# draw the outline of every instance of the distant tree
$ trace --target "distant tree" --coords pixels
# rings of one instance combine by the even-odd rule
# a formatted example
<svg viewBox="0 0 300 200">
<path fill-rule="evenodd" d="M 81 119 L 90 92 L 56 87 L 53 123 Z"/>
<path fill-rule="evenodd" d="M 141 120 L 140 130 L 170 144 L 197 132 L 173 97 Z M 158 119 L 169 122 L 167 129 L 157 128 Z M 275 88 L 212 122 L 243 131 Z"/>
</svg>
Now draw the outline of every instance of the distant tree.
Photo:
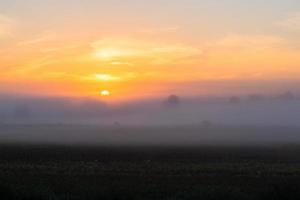
<svg viewBox="0 0 300 200">
<path fill-rule="evenodd" d="M 176 106 L 180 104 L 180 98 L 176 95 L 172 95 L 168 96 L 168 97 L 165 102 L 166 105 L 171 106 Z"/>
<path fill-rule="evenodd" d="M 201 122 L 201 126 L 204 128 L 210 128 L 212 126 L 212 122 L 208 120 L 204 120 Z"/>
<path fill-rule="evenodd" d="M 113 124 L 114 127 L 120 127 L 122 125 L 117 121 L 116 120 Z"/>
<path fill-rule="evenodd" d="M 290 91 L 286 91 L 288 92 L 284 92 L 283 94 L 279 95 L 279 99 L 284 100 L 289 100 L 287 101 L 291 100 L 294 100 L 295 99 L 295 95 Z"/>
<path fill-rule="evenodd" d="M 252 102 L 258 102 L 264 100 L 264 96 L 259 94 L 252 94 L 248 96 L 248 100 Z"/>
<path fill-rule="evenodd" d="M 229 103 L 234 104 L 236 104 L 241 102 L 241 99 L 239 97 L 233 96 L 229 98 Z"/>
<path fill-rule="evenodd" d="M 31 112 L 30 108 L 26 105 L 17 105 L 14 110 L 14 114 L 13 112 L 15 118 L 26 118 L 31 116 Z"/>
<path fill-rule="evenodd" d="M 5 115 L 2 113 L 0 113 L 0 125 L 3 124 L 4 124 Z"/>
</svg>

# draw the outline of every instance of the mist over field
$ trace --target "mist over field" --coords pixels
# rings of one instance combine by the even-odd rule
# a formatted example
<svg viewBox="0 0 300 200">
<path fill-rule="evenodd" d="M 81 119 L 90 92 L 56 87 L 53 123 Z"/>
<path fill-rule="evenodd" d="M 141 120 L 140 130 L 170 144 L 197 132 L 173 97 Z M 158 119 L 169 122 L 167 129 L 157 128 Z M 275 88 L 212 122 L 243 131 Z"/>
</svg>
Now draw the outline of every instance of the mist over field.
<svg viewBox="0 0 300 200">
<path fill-rule="evenodd" d="M 266 95 L 254 94 L 242 96 L 237 96 L 185 98 L 175 95 L 171 95 L 160 99 L 144 101 L 139 101 L 115 104 L 108 104 L 98 100 L 79 98 L 58 98 L 2 95 L 0 102 L 1 123 L 0 128 L 0 138 L 2 142 L 39 143 L 74 144 L 117 145 L 255 145 L 300 143 L 299 127 L 300 121 L 300 99 L 290 91 L 274 95 Z"/>
<path fill-rule="evenodd" d="M 0 122 L 3 124 L 81 124 L 104 125 L 133 126 L 196 125 L 200 125 L 204 123 L 215 125 L 246 126 L 298 126 L 300 123 L 300 100 L 296 95 L 291 92 L 285 92 L 281 94 L 269 95 L 253 94 L 241 96 L 233 96 L 213 97 L 213 96 L 193 98 L 187 98 L 175 95 L 166 96 L 159 99 L 110 104 L 95 99 L 77 98 L 42 97 L 22 96 L 0 95 Z"/>
</svg>

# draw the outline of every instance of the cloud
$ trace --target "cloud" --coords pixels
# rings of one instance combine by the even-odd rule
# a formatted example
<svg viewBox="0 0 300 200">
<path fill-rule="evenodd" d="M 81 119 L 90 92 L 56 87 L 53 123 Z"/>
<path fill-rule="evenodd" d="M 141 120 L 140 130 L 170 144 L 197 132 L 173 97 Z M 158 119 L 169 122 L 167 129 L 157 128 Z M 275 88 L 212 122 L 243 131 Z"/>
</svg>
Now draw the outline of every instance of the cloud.
<svg viewBox="0 0 300 200">
<path fill-rule="evenodd" d="M 237 50 L 244 49 L 261 49 L 272 48 L 276 47 L 281 46 L 286 43 L 285 39 L 277 36 L 269 35 L 246 35 L 234 34 L 230 34 L 219 40 L 214 43 L 209 44 L 212 46 L 215 46 L 219 48 L 234 49 L 239 49 Z"/>
<path fill-rule="evenodd" d="M 283 28 L 291 30 L 300 30 L 300 12 L 298 12 L 296 13 L 290 14 L 287 18 L 277 22 L 275 22 L 275 26 L 276 25 Z"/>
<path fill-rule="evenodd" d="M 21 46 L 32 45 L 38 44 L 43 42 L 52 40 L 56 38 L 56 33 L 55 33 L 51 31 L 44 31 L 44 32 L 34 38 L 28 40 L 22 41 L 18 44 Z"/>
<path fill-rule="evenodd" d="M 26 73 L 39 69 L 43 67 L 57 62 L 58 61 L 54 61 L 50 56 L 44 56 L 44 57 L 33 60 L 26 65 L 23 66 L 18 69 L 17 72 L 23 74 L 21 73 Z"/>
<path fill-rule="evenodd" d="M 11 35 L 12 34 L 12 30 L 14 22 L 14 20 L 4 15 L 1 15 L 0 13 L 0 38 L 6 37 Z"/>
<path fill-rule="evenodd" d="M 180 31 L 180 27 L 178 26 L 172 26 L 168 27 L 154 28 L 149 28 L 140 30 L 137 32 L 141 33 L 150 34 L 152 35 L 157 34 L 170 33 L 174 33 L 178 31 L 179 29 Z"/>
<path fill-rule="evenodd" d="M 221 38 L 210 42 L 204 45 L 205 52 L 201 63 L 201 73 L 208 73 L 207 77 L 216 77 L 219 79 L 224 76 L 232 79 L 236 79 L 242 77 L 248 78 L 271 79 L 277 79 L 281 77 L 291 77 L 298 73 L 297 67 L 299 62 L 299 53 L 296 49 L 290 48 L 289 40 L 276 35 L 246 34 L 230 34 L 224 36 Z M 196 71 L 192 74 L 196 74 L 197 70 Z M 285 71 L 281 70 L 285 68 Z"/>
<path fill-rule="evenodd" d="M 81 45 L 77 44 L 70 44 L 72 45 L 58 46 L 47 47 L 41 50 L 41 52 L 46 53 L 50 53 L 62 51 L 68 51 L 76 49 L 81 47 Z"/>
<path fill-rule="evenodd" d="M 130 80 L 136 77 L 137 75 L 138 74 L 131 72 L 127 72 L 129 73 L 125 73 L 117 75 L 113 74 L 101 73 L 93 74 L 89 76 L 82 76 L 81 79 L 84 80 L 97 81 L 106 82 L 110 82 L 121 81 Z"/>
<path fill-rule="evenodd" d="M 105 38 L 92 43 L 93 55 L 100 60 L 104 61 L 108 61 L 118 63 L 130 63 L 138 61 L 143 61 L 143 63 L 162 64 L 172 63 L 178 59 L 182 59 L 197 56 L 202 54 L 202 50 L 198 48 L 190 46 L 177 44 L 163 44 L 141 40 L 128 38 Z"/>
</svg>

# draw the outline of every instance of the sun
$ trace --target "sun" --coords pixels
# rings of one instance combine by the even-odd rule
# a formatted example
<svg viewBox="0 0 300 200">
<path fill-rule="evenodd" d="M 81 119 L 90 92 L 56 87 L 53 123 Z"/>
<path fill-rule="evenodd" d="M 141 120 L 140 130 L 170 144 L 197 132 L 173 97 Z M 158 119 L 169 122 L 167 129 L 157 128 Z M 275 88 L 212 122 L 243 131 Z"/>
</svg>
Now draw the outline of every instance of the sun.
<svg viewBox="0 0 300 200">
<path fill-rule="evenodd" d="M 102 90 L 100 93 L 101 96 L 110 96 L 111 92 L 108 90 Z"/>
</svg>

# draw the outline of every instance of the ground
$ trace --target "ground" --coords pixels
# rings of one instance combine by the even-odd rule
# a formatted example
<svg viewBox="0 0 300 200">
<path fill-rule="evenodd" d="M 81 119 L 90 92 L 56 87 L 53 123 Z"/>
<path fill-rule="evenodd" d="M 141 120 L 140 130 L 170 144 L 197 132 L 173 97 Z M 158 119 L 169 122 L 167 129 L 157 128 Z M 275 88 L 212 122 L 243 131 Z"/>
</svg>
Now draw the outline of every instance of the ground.
<svg viewBox="0 0 300 200">
<path fill-rule="evenodd" d="M 121 199 L 128 199 L 132 200 L 151 199 L 181 200 L 188 199 L 236 199 L 240 200 L 261 199 L 296 199 L 300 197 L 300 146 L 250 146 L 246 147 L 232 146 L 195 146 L 191 147 L 177 146 L 108 146 L 56 145 L 4 144 L 0 144 L 0 192 L 2 199 L 66 199 L 70 200 L 77 199 Z"/>
</svg>

